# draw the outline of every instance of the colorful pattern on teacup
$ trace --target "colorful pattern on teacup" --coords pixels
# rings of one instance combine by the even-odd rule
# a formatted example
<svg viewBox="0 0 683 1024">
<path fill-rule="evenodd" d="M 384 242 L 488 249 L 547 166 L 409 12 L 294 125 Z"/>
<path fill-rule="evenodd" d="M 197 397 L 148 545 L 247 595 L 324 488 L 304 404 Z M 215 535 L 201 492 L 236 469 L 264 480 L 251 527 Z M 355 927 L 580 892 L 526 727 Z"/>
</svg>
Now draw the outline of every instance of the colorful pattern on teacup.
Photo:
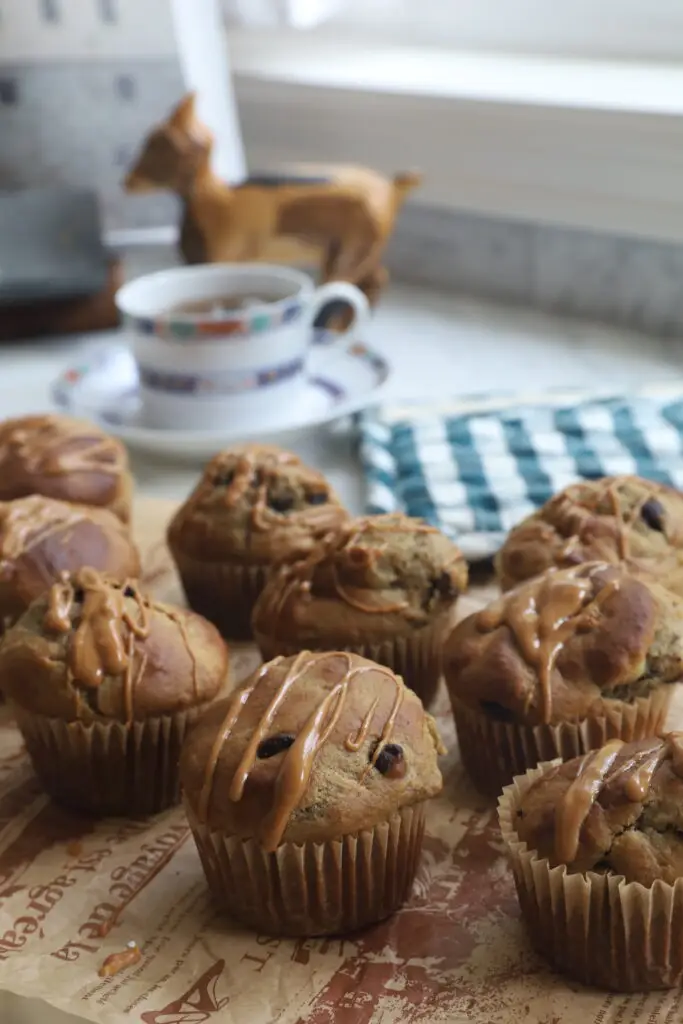
<svg viewBox="0 0 683 1024">
<path fill-rule="evenodd" d="M 299 321 L 304 309 L 304 304 L 299 298 L 280 303 L 271 309 L 264 307 L 250 311 L 225 312 L 218 318 L 208 316 L 204 318 L 174 318 L 168 315 L 161 315 L 157 317 L 138 317 L 123 313 L 123 326 L 141 335 L 162 337 L 168 340 L 179 342 L 214 339 L 219 340 L 238 340 Z"/>
<path fill-rule="evenodd" d="M 204 375 L 159 371 L 149 367 L 139 366 L 139 376 L 141 386 L 150 390 L 172 394 L 197 395 L 224 395 L 248 392 L 277 384 L 293 377 L 303 370 L 303 360 L 298 358 L 278 366 L 260 370 L 221 371 L 208 376 Z"/>
</svg>

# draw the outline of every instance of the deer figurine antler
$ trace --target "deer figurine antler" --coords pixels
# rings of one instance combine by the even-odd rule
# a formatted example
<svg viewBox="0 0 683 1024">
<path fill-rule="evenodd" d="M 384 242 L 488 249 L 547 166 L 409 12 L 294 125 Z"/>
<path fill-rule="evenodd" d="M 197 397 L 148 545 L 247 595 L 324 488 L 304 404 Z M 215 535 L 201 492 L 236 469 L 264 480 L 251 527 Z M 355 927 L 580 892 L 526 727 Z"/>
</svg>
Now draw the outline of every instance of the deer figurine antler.
<svg viewBox="0 0 683 1024">
<path fill-rule="evenodd" d="M 408 192 L 419 185 L 422 177 L 416 173 L 401 173 L 389 178 L 369 169 L 353 166 L 306 166 L 287 173 L 249 178 L 233 187 L 216 177 L 211 168 L 212 134 L 196 115 L 194 95 L 190 93 L 181 100 L 167 120 L 152 129 L 123 185 L 130 192 L 166 189 L 178 194 L 184 207 L 180 247 L 186 262 L 250 261 L 264 258 L 275 239 L 295 238 L 322 252 L 321 280 L 347 280 L 365 289 L 371 301 L 376 298 L 388 275 L 380 263 L 398 212 Z"/>
</svg>

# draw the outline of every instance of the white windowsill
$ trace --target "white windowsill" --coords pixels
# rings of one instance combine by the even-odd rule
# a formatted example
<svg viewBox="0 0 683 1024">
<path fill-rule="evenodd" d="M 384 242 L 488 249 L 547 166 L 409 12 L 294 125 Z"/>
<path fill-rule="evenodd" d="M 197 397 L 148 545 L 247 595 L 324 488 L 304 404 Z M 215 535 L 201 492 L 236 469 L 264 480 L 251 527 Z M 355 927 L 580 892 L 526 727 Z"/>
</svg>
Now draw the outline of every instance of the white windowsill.
<svg viewBox="0 0 683 1024">
<path fill-rule="evenodd" d="M 683 67 L 665 64 L 643 64 L 468 53 L 417 47 L 382 46 L 318 33 L 244 32 L 230 33 L 229 44 L 249 164 L 258 168 L 300 160 L 364 162 L 389 172 L 419 165 L 425 173 L 425 183 L 415 200 L 459 209 L 677 241 L 683 240 Z"/>
<path fill-rule="evenodd" d="M 432 98 L 535 105 L 579 109 L 668 114 L 683 114 L 683 67 L 673 64 L 650 64 L 467 52 L 415 46 L 381 45 L 300 32 L 245 32 L 231 32 L 229 45 L 235 73 L 267 80 L 319 87 Z"/>
</svg>

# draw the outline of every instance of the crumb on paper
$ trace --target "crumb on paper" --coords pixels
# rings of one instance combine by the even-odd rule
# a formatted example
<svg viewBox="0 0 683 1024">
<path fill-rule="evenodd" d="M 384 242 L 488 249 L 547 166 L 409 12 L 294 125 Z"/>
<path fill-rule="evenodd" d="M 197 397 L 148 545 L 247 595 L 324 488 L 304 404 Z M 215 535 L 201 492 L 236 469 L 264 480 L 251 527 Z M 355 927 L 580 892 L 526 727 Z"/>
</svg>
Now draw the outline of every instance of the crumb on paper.
<svg viewBox="0 0 683 1024">
<path fill-rule="evenodd" d="M 103 978 L 112 977 L 116 975 L 123 970 L 135 964 L 141 959 L 142 953 L 136 942 L 132 941 L 126 944 L 126 949 L 117 953 L 111 954 L 105 959 L 98 972 L 99 976 Z"/>
<path fill-rule="evenodd" d="M 67 843 L 66 850 L 68 856 L 75 858 L 80 857 L 83 852 L 83 844 L 81 840 L 73 840 Z"/>
</svg>

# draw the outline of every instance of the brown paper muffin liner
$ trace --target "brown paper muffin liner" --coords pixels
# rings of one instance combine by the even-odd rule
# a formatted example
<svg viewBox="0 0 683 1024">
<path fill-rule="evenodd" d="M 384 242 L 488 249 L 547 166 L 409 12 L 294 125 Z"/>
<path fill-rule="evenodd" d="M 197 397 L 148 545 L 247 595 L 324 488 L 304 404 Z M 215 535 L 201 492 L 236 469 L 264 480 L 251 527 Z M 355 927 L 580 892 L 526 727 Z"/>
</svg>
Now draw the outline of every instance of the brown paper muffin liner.
<svg viewBox="0 0 683 1024">
<path fill-rule="evenodd" d="M 632 703 L 615 701 L 608 714 L 587 718 L 582 721 L 533 726 L 499 721 L 466 705 L 451 693 L 451 700 L 462 762 L 478 789 L 495 797 L 513 778 L 538 764 L 558 757 L 565 761 L 602 746 L 609 740 L 618 738 L 627 742 L 658 734 L 663 729 L 674 687 L 668 684 L 654 689 L 648 696 L 635 699 Z"/>
<path fill-rule="evenodd" d="M 402 905 L 410 894 L 421 851 L 425 819 L 425 801 L 404 808 L 372 829 L 320 843 L 283 843 L 273 852 L 265 852 L 256 840 L 213 831 L 199 823 L 187 800 L 186 810 L 209 887 L 215 900 L 227 912 L 258 932 L 278 935 L 305 936 L 349 933 L 386 918 Z"/>
<path fill-rule="evenodd" d="M 252 639 L 251 618 L 254 605 L 264 586 L 269 572 L 269 567 L 265 565 L 242 565 L 235 563 L 198 561 L 185 555 L 175 550 L 173 555 L 189 607 L 213 623 L 228 640 L 247 641 Z"/>
<path fill-rule="evenodd" d="M 510 857 L 523 918 L 534 946 L 559 971 L 584 984 L 624 992 L 676 987 L 683 977 L 683 878 L 671 885 L 657 880 L 650 889 L 612 873 L 568 873 L 565 864 L 551 868 L 547 859 L 542 859 L 518 838 L 515 826 L 517 808 L 533 782 L 558 761 L 542 764 L 514 780 L 500 796 L 498 808 L 501 833 Z"/>
<path fill-rule="evenodd" d="M 92 723 L 70 722 L 33 713 L 11 704 L 35 771 L 47 793 L 57 801 L 70 808 L 91 814 L 141 817 L 156 813 L 180 801 L 179 766 L 180 751 L 187 731 L 207 705 L 170 715 L 133 722 L 129 727 L 117 721 Z"/>
<path fill-rule="evenodd" d="M 309 640 L 303 647 L 312 650 L 341 650 L 353 652 L 387 667 L 402 677 L 404 681 L 421 699 L 424 705 L 428 706 L 433 702 L 441 675 L 442 661 L 441 655 L 443 634 L 450 619 L 445 617 L 407 636 L 399 636 L 389 640 L 361 643 L 354 645 L 346 643 L 341 639 L 328 639 L 324 646 L 312 645 Z M 302 645 L 283 641 L 276 637 L 270 637 L 256 631 L 254 637 L 265 662 L 279 655 L 294 655 L 302 649 Z"/>
</svg>

